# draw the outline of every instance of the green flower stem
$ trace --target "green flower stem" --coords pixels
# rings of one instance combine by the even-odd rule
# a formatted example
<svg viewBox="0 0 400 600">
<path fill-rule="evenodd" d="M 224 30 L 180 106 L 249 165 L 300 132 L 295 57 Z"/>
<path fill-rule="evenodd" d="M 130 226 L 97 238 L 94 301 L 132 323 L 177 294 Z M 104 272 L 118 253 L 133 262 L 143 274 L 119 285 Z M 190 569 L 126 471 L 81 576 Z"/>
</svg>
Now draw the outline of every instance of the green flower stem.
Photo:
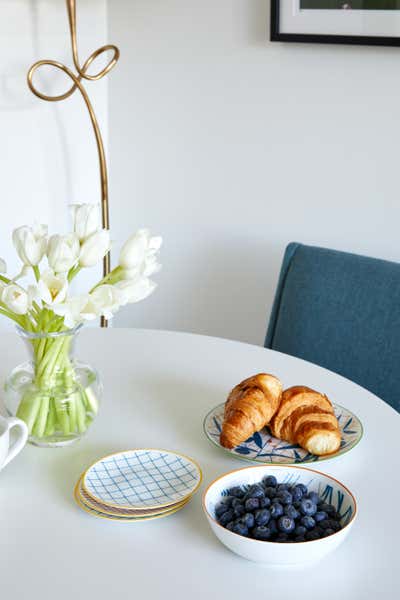
<svg viewBox="0 0 400 600">
<path fill-rule="evenodd" d="M 49 436 L 54 434 L 56 423 L 56 413 L 55 409 L 54 400 L 52 397 L 50 400 L 47 419 L 46 426 L 44 433 L 44 436 Z"/>
<path fill-rule="evenodd" d="M 16 415 L 27 423 L 30 434 L 38 439 L 54 435 L 60 432 L 65 436 L 85 432 L 98 410 L 98 400 L 89 383 L 85 390 L 76 377 L 75 370 L 69 356 L 72 338 L 67 336 L 50 337 L 31 340 L 34 354 L 35 376 L 32 384 L 23 395 Z M 50 328 L 53 332 L 62 328 L 58 319 L 54 328 L 54 315 L 49 311 L 43 311 L 40 317 L 43 330 Z"/>
</svg>

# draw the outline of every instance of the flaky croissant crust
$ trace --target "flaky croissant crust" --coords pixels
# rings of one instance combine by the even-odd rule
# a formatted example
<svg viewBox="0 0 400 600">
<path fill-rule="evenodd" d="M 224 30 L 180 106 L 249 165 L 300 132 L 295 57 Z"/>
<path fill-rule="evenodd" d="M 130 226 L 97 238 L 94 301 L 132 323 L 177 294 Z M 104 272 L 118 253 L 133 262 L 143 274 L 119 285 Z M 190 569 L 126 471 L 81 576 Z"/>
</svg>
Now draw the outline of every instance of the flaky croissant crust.
<svg viewBox="0 0 400 600">
<path fill-rule="evenodd" d="M 220 437 L 221 445 L 228 448 L 233 448 L 267 425 L 279 406 L 282 390 L 282 385 L 279 379 L 272 374 L 260 373 L 243 381 L 234 388 L 229 395 L 225 407 L 224 420 Z"/>
</svg>

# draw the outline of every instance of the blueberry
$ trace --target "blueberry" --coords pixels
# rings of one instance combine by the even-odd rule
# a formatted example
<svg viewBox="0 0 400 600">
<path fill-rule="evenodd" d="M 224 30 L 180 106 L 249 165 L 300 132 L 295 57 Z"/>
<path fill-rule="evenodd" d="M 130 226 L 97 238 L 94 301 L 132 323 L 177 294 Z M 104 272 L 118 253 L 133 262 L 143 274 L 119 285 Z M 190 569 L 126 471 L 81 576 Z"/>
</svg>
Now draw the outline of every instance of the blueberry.
<svg viewBox="0 0 400 600">
<path fill-rule="evenodd" d="M 300 506 L 300 510 L 303 515 L 311 516 L 315 514 L 317 511 L 317 507 L 315 503 L 308 499 L 303 499 L 301 502 Z"/>
<path fill-rule="evenodd" d="M 279 532 L 278 531 L 276 519 L 271 518 L 268 523 L 268 526 L 271 532 L 271 536 Z"/>
<path fill-rule="evenodd" d="M 289 489 L 289 485 L 284 483 L 280 484 L 278 484 L 277 488 L 278 492 L 284 491 L 288 491 Z"/>
<path fill-rule="evenodd" d="M 267 509 L 262 509 L 255 511 L 255 521 L 256 525 L 263 526 L 267 524 L 270 519 L 271 515 L 269 510 Z"/>
<path fill-rule="evenodd" d="M 330 526 L 330 528 L 334 530 L 336 532 L 342 529 L 341 523 L 336 520 L 332 520 L 332 518 L 329 522 Z"/>
<path fill-rule="evenodd" d="M 238 521 L 233 525 L 232 530 L 233 532 L 240 535 L 244 536 L 248 536 L 249 531 L 245 524 L 240 521 Z"/>
<path fill-rule="evenodd" d="M 295 543 L 296 542 L 303 542 L 305 541 L 305 537 L 301 535 L 299 535 L 294 538 Z"/>
<path fill-rule="evenodd" d="M 328 536 L 329 536 L 335 533 L 333 529 L 329 528 L 327 529 L 325 529 L 324 533 L 325 537 Z"/>
<path fill-rule="evenodd" d="M 287 542 L 288 540 L 288 535 L 285 533 L 281 532 L 275 539 L 275 541 L 280 543 L 283 542 Z"/>
<path fill-rule="evenodd" d="M 316 504 L 317 504 L 320 502 L 320 498 L 319 496 L 316 492 L 312 491 L 307 494 L 307 498 L 309 499 Z"/>
<path fill-rule="evenodd" d="M 246 498 L 250 499 L 251 498 L 261 498 L 265 496 L 265 493 L 263 488 L 259 484 L 255 484 L 251 486 L 250 487 L 246 493 Z"/>
<path fill-rule="evenodd" d="M 240 522 L 244 524 L 248 529 L 251 529 L 253 526 L 254 528 L 255 520 L 254 515 L 251 513 L 246 513 L 241 517 Z"/>
<path fill-rule="evenodd" d="M 256 526 L 252 531 L 252 535 L 254 539 L 261 540 L 266 540 L 270 539 L 271 535 L 271 532 L 268 526 Z"/>
<path fill-rule="evenodd" d="M 262 508 L 267 508 L 270 506 L 271 502 L 270 498 L 266 497 L 264 497 L 259 499 L 259 507 Z"/>
<path fill-rule="evenodd" d="M 234 508 L 239 505 L 243 505 L 243 503 L 241 499 L 234 497 L 231 503 L 232 508 Z"/>
<path fill-rule="evenodd" d="M 281 516 L 278 520 L 277 524 L 278 528 L 278 530 L 284 533 L 291 533 L 295 528 L 295 521 L 291 517 L 285 516 Z"/>
<path fill-rule="evenodd" d="M 233 510 L 235 517 L 240 517 L 245 514 L 246 511 L 243 505 L 241 504 L 240 504 L 236 506 L 235 507 Z"/>
<path fill-rule="evenodd" d="M 240 499 L 241 498 L 243 498 L 245 494 L 244 490 L 238 486 L 234 487 L 227 491 L 230 495 Z"/>
<path fill-rule="evenodd" d="M 277 488 L 269 486 L 271 487 L 266 487 L 265 492 L 265 496 L 269 498 L 273 498 L 276 494 L 276 489 Z"/>
<path fill-rule="evenodd" d="M 294 531 L 294 534 L 297 536 L 304 536 L 307 530 L 303 525 L 297 525 Z"/>
<path fill-rule="evenodd" d="M 226 528 L 227 529 L 231 531 L 233 530 L 233 527 L 235 523 L 232 521 L 231 521 L 225 526 Z"/>
<path fill-rule="evenodd" d="M 300 523 L 308 530 L 310 530 L 314 528 L 315 526 L 315 520 L 310 516 L 306 516 L 308 515 L 301 517 Z"/>
<path fill-rule="evenodd" d="M 319 511 L 315 513 L 314 518 L 317 523 L 318 523 L 328 518 L 326 512 L 322 511 Z"/>
<path fill-rule="evenodd" d="M 263 483 L 265 487 L 276 487 L 277 485 L 277 480 L 275 476 L 271 475 L 269 476 L 268 476 L 263 479 Z"/>
<path fill-rule="evenodd" d="M 280 501 L 280 503 L 285 505 L 290 504 L 292 504 L 293 499 L 292 495 L 289 491 L 285 490 L 283 490 L 278 493 L 278 497 Z"/>
<path fill-rule="evenodd" d="M 229 510 L 229 508 L 227 505 L 223 504 L 219 504 L 216 508 L 215 510 L 215 514 L 217 518 L 218 519 L 221 515 Z"/>
<path fill-rule="evenodd" d="M 301 493 L 303 497 L 307 492 L 308 491 L 306 486 L 304 484 L 301 483 L 297 484 L 296 484 L 293 489 L 298 489 Z"/>
<path fill-rule="evenodd" d="M 295 519 L 299 518 L 300 514 L 296 509 L 294 506 L 289 504 L 284 507 L 284 514 L 289 517 L 295 520 Z"/>
<path fill-rule="evenodd" d="M 245 508 L 248 512 L 249 511 L 255 510 L 259 508 L 259 499 L 257 498 L 248 498 L 245 502 Z"/>
<path fill-rule="evenodd" d="M 283 508 L 281 504 L 276 502 L 275 502 L 271 504 L 270 511 L 271 515 L 273 518 L 277 518 L 283 515 Z"/>
<path fill-rule="evenodd" d="M 297 486 L 295 486 L 290 490 L 293 498 L 293 502 L 296 503 L 300 501 L 301 500 L 303 496 L 303 491 Z"/>
<path fill-rule="evenodd" d="M 331 505 L 326 503 L 322 503 L 319 507 L 319 510 L 322 511 L 326 512 L 328 516 L 330 516 L 335 513 L 336 513 L 336 511 L 335 507 Z"/>
<path fill-rule="evenodd" d="M 294 500 L 293 505 L 298 511 L 300 509 L 301 503 L 300 501 L 295 501 Z"/>
<path fill-rule="evenodd" d="M 326 520 L 319 522 L 319 527 L 324 530 L 329 529 L 330 527 L 330 521 L 326 519 Z"/>
<path fill-rule="evenodd" d="M 307 541 L 311 541 L 315 540 L 320 539 L 321 536 L 320 536 L 319 532 L 314 529 L 315 530 L 309 531 L 307 532 L 305 536 L 305 537 Z"/>
<path fill-rule="evenodd" d="M 222 526 L 226 526 L 228 522 L 232 521 L 234 518 L 234 514 L 233 510 L 229 510 L 225 512 L 224 512 L 221 517 L 220 516 L 219 522 Z"/>
</svg>

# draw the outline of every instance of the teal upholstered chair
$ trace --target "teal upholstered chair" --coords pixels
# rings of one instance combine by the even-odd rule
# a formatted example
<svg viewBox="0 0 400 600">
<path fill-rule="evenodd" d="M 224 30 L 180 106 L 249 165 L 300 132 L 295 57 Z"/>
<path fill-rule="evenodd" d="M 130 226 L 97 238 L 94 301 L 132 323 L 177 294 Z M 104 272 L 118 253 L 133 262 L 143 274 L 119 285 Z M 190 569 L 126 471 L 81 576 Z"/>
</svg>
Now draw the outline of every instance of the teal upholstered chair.
<svg viewBox="0 0 400 600">
<path fill-rule="evenodd" d="M 359 384 L 374 393 L 400 412 L 400 264 L 327 249 L 291 243 L 286 249 L 264 346 L 301 358 L 332 370 Z"/>
</svg>

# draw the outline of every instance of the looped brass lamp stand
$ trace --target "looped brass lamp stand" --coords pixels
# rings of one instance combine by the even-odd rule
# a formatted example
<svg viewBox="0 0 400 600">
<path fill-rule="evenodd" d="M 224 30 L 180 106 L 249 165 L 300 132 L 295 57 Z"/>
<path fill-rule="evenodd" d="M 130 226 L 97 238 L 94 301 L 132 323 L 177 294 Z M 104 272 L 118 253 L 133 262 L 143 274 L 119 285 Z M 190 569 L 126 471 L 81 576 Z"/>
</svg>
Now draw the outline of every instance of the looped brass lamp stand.
<svg viewBox="0 0 400 600">
<path fill-rule="evenodd" d="M 109 211 L 107 167 L 103 141 L 97 119 L 88 95 L 82 83 L 82 79 L 90 81 L 96 81 L 102 79 L 118 62 L 120 55 L 119 49 L 114 45 L 105 45 L 96 50 L 87 58 L 81 68 L 78 55 L 76 20 L 76 0 L 66 0 L 70 29 L 73 60 L 77 74 L 73 73 L 68 67 L 59 62 L 52 60 L 40 60 L 33 64 L 29 70 L 27 80 L 29 88 L 38 98 L 51 102 L 57 102 L 68 98 L 78 89 L 84 100 L 89 113 L 96 141 L 98 151 L 101 187 L 102 226 L 109 230 Z M 34 85 L 33 78 L 36 71 L 43 66 L 49 66 L 60 70 L 67 74 L 72 81 L 72 86 L 63 94 L 52 96 L 41 93 Z M 112 57 L 106 66 L 96 74 L 91 75 L 87 73 L 88 68 L 97 57 L 108 51 L 113 51 Z M 103 258 L 103 276 L 107 276 L 110 271 L 110 252 Z M 107 327 L 107 322 L 102 316 L 101 321 L 101 327 Z"/>
</svg>

